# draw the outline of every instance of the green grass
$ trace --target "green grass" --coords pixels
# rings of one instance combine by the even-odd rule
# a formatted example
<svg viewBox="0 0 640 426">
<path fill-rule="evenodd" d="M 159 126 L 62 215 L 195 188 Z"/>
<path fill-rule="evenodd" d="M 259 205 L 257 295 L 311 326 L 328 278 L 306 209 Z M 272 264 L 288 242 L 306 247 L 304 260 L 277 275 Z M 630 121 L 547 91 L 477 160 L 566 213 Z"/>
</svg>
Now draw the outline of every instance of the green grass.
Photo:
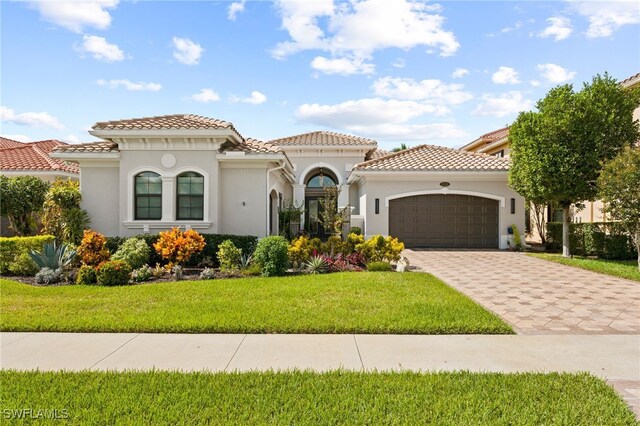
<svg viewBox="0 0 640 426">
<path fill-rule="evenodd" d="M 526 253 L 530 256 L 584 269 L 631 280 L 640 281 L 640 273 L 637 260 L 612 260 L 589 258 L 578 256 L 571 258 L 563 258 L 560 254 L 540 253 Z"/>
<path fill-rule="evenodd" d="M 3 411 L 23 408 L 56 410 L 69 416 L 66 420 L 54 422 L 86 425 L 121 424 L 236 424 L 247 425 L 280 424 L 316 425 L 357 424 L 386 425 L 392 424 L 479 425 L 636 425 L 633 414 L 613 390 L 601 380 L 587 374 L 496 374 L 459 372 L 453 373 L 362 373 L 341 371 L 319 374 L 310 372 L 252 373 L 100 372 L 27 372 L 1 371 L 0 407 Z"/>
<path fill-rule="evenodd" d="M 255 278 L 163 283 L 116 287 L 80 286 L 37 287 L 6 280 L 0 280 L 0 331 L 117 332 L 222 333 L 335 333 L 460 334 L 483 333 L 500 334 L 513 333 L 512 328 L 498 317 L 434 277 L 423 273 L 376 273 L 363 272 L 320 275 L 306 275 L 278 278 Z"/>
</svg>

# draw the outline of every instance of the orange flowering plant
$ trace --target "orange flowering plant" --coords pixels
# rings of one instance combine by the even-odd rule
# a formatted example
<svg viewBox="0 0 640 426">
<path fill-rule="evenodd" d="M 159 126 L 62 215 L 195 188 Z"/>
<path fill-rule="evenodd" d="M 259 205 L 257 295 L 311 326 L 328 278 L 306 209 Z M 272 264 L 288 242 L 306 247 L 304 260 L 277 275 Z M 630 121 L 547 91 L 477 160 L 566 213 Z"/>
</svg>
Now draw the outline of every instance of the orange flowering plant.
<svg viewBox="0 0 640 426">
<path fill-rule="evenodd" d="M 173 227 L 170 231 L 160 232 L 158 240 L 154 243 L 154 247 L 157 253 L 170 262 L 170 267 L 175 264 L 180 265 L 186 262 L 193 255 L 202 251 L 206 244 L 204 239 L 197 231 L 190 229 L 183 232 L 177 227 Z"/>
<path fill-rule="evenodd" d="M 94 266 L 94 267 L 105 261 L 109 260 L 110 254 L 106 246 L 106 238 L 100 233 L 90 230 L 84 230 L 82 240 L 77 250 L 77 254 L 84 265 Z"/>
</svg>

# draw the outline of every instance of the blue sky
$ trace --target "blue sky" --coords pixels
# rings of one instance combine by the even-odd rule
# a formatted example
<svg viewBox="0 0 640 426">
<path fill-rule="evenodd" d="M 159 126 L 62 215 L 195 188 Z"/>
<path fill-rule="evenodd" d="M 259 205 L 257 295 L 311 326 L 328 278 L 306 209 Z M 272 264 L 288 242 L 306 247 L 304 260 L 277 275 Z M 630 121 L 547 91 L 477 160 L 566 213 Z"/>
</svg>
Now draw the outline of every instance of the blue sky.
<svg viewBox="0 0 640 426">
<path fill-rule="evenodd" d="M 355 134 L 376 139 L 385 148 L 426 143 L 458 147 L 487 132 L 511 123 L 519 111 L 530 109 L 553 85 L 571 83 L 578 88 L 595 74 L 607 72 L 619 80 L 640 72 L 640 2 L 555 2 L 493 2 L 376 0 L 279 2 L 139 1 L 0 1 L 0 5 L 1 43 L 1 135 L 22 140 L 59 139 L 75 143 L 95 140 L 86 132 L 95 121 L 178 113 L 193 113 L 232 121 L 243 135 L 265 140 L 321 129 Z"/>
</svg>

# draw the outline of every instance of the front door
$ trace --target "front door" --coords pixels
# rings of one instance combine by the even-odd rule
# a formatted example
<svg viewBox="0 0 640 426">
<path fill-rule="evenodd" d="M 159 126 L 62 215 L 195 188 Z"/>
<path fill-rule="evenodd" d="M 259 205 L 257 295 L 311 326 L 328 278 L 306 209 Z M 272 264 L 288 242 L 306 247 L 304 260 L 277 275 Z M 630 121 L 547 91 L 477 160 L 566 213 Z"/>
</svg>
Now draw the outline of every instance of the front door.
<svg viewBox="0 0 640 426">
<path fill-rule="evenodd" d="M 326 232 L 322 222 L 322 218 L 320 214 L 323 210 L 322 203 L 322 196 L 307 196 L 305 199 L 305 216 L 306 214 L 305 228 L 311 237 L 315 237 L 325 240 L 331 235 Z"/>
</svg>

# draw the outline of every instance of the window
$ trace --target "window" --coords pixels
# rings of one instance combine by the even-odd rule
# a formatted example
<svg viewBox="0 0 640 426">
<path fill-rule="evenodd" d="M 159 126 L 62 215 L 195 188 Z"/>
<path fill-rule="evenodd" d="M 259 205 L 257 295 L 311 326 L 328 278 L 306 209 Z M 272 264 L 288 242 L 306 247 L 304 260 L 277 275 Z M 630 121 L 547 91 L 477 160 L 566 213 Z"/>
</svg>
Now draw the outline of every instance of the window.
<svg viewBox="0 0 640 426">
<path fill-rule="evenodd" d="M 160 220 L 162 217 L 162 184 L 160 176 L 156 173 L 152 172 L 143 172 L 135 176 L 135 220 Z"/>
<path fill-rule="evenodd" d="M 335 182 L 330 176 L 324 175 L 322 173 L 312 177 L 308 182 L 307 185 L 308 188 L 322 188 L 326 187 L 335 186 Z"/>
<path fill-rule="evenodd" d="M 501 150 L 497 152 L 491 155 L 498 157 L 504 157 L 504 150 Z"/>
<path fill-rule="evenodd" d="M 196 172 L 188 172 L 180 174 L 177 178 L 177 220 L 203 220 L 204 204 L 204 177 Z"/>
</svg>

